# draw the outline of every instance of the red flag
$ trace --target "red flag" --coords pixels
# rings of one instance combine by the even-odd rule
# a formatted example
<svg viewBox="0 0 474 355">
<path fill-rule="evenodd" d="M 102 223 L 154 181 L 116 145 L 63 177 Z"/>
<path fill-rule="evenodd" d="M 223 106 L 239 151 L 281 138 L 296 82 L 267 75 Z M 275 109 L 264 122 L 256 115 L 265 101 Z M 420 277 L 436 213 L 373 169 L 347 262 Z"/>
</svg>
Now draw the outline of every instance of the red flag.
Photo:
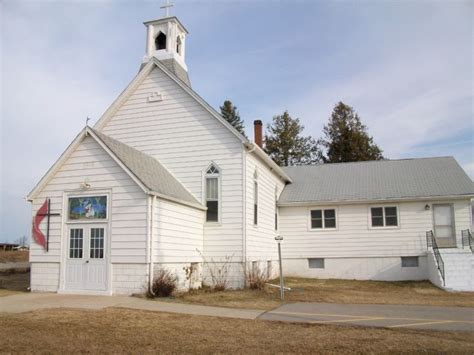
<svg viewBox="0 0 474 355">
<path fill-rule="evenodd" d="M 47 198 L 44 203 L 39 209 L 36 214 L 36 215 L 33 219 L 33 224 L 32 235 L 35 242 L 40 245 L 45 249 L 46 249 L 46 239 L 44 235 L 40 229 L 39 226 L 41 222 L 47 214 L 48 212 L 49 202 Z"/>
</svg>

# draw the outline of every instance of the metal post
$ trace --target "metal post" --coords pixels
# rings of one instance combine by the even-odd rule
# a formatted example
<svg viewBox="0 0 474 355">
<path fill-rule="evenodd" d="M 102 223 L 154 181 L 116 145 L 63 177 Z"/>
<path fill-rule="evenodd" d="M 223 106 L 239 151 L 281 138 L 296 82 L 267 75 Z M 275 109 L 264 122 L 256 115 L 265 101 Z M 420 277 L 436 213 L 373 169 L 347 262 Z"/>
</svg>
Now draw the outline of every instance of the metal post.
<svg viewBox="0 0 474 355">
<path fill-rule="evenodd" d="M 51 217 L 50 208 L 50 200 L 48 197 L 47 201 L 48 205 L 47 210 L 47 230 L 46 247 L 46 252 L 50 251 L 49 250 L 49 241 L 50 223 L 50 215 Z"/>
<path fill-rule="evenodd" d="M 282 267 L 281 250 L 281 244 L 279 240 L 278 242 L 278 251 L 279 261 L 280 279 L 280 293 L 281 301 L 284 302 L 284 284 Z"/>
<path fill-rule="evenodd" d="M 284 300 L 284 286 L 283 273 L 282 266 L 281 247 L 281 242 L 283 239 L 283 237 L 279 235 L 278 234 L 275 238 L 278 244 L 278 255 L 279 261 L 280 281 L 280 296 L 282 303 Z"/>
</svg>

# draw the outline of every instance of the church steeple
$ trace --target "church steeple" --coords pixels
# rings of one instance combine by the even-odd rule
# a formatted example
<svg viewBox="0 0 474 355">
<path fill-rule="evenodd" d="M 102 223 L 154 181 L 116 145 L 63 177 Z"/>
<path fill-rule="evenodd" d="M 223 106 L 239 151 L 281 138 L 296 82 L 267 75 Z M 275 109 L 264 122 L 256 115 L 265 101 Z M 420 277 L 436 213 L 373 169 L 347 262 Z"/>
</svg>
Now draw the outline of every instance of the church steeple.
<svg viewBox="0 0 474 355">
<path fill-rule="evenodd" d="M 147 29 L 146 51 L 142 63 L 144 64 L 154 57 L 159 60 L 172 72 L 181 80 L 190 86 L 185 59 L 185 40 L 188 33 L 186 29 L 176 17 L 172 16 L 150 21 L 144 22 Z"/>
</svg>

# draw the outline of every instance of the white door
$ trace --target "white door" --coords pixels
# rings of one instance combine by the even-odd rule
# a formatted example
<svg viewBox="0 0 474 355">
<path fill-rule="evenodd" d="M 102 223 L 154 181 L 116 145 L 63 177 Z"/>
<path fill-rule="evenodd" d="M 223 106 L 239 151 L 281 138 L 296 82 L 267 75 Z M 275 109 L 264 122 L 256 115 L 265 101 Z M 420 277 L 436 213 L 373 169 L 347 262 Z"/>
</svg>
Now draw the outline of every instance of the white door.
<svg viewBox="0 0 474 355">
<path fill-rule="evenodd" d="M 453 206 L 448 204 L 442 204 L 438 205 L 433 205 L 434 221 L 434 231 L 437 243 L 439 247 L 456 247 L 455 230 L 454 225 L 454 221 Z"/>
<path fill-rule="evenodd" d="M 108 263 L 106 246 L 107 246 L 106 224 L 77 224 L 68 226 L 68 242 L 65 278 L 65 286 L 66 290 L 107 291 L 107 267 Z"/>
</svg>

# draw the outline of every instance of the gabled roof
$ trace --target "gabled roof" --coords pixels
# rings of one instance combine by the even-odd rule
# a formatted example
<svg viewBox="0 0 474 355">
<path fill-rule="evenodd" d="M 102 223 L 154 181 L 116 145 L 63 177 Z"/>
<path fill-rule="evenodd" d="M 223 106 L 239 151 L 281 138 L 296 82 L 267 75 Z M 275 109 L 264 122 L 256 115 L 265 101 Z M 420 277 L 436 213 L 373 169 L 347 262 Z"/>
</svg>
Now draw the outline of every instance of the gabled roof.
<svg viewBox="0 0 474 355">
<path fill-rule="evenodd" d="M 88 135 L 94 139 L 124 170 L 142 189 L 146 193 L 193 207 L 205 210 L 205 208 L 158 160 L 123 143 L 93 129 L 89 127 L 85 127 L 81 132 L 31 192 L 28 196 L 28 200 L 32 200 L 35 196 L 50 179 L 85 137 Z"/>
<path fill-rule="evenodd" d="M 291 180 L 285 172 L 276 164 L 254 143 L 250 141 L 239 132 L 229 123 L 213 108 L 189 86 L 181 80 L 172 72 L 159 60 L 153 57 L 139 72 L 127 87 L 104 113 L 94 126 L 96 131 L 100 131 L 119 109 L 121 106 L 152 70 L 157 67 L 168 76 L 203 107 L 209 113 L 238 138 L 238 140 L 254 154 L 260 157 L 267 166 L 284 180 L 290 182 Z"/>
<path fill-rule="evenodd" d="M 308 166 L 297 166 L 284 168 L 294 182 L 286 186 L 279 199 L 279 205 L 304 204 L 331 202 L 370 201 L 446 197 L 464 197 L 468 198 L 474 196 L 474 184 L 457 162 L 453 157 L 436 157 L 430 158 L 373 161 L 365 162 L 327 164 Z"/>
</svg>

